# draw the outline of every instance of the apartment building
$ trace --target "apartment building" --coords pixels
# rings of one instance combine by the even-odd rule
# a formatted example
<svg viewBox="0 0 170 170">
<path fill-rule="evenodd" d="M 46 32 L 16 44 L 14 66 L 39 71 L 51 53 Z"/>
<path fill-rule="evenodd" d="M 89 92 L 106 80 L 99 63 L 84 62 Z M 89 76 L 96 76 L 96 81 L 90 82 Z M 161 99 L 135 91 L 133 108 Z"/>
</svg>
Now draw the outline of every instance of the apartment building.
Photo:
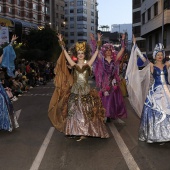
<svg viewBox="0 0 170 170">
<path fill-rule="evenodd" d="M 137 41 L 138 47 L 142 50 L 140 51 L 144 52 L 146 51 L 146 47 L 145 38 L 141 37 L 141 28 L 142 24 L 141 19 L 141 6 L 142 2 L 141 1 L 143 0 L 133 0 L 132 7 L 132 14 L 133 12 L 132 19 L 132 27 L 133 33 L 135 36 Z"/>
<path fill-rule="evenodd" d="M 170 0 L 142 0 L 141 7 L 141 20 L 142 24 L 141 29 L 141 37 L 147 38 L 146 39 L 146 51 L 149 56 L 151 56 L 156 43 L 160 42 L 163 43 L 165 48 L 166 54 L 168 57 L 170 54 Z"/>
<path fill-rule="evenodd" d="M 65 23 L 66 21 L 65 29 L 65 36 L 67 40 L 68 44 L 68 48 L 69 47 L 73 44 L 78 41 L 85 41 L 89 42 L 90 38 L 90 33 L 92 33 L 96 35 L 96 33 L 98 26 L 98 21 L 97 0 L 65 0 Z"/>
<path fill-rule="evenodd" d="M 46 27 L 44 26 L 48 26 L 54 29 L 63 33 L 64 33 L 64 7 L 65 3 L 64 0 L 0 0 L 0 25 L 6 26 L 9 27 L 9 30 L 11 34 L 15 32 L 15 34 L 17 34 L 20 38 L 22 33 L 28 33 L 30 29 L 40 29 Z"/>
<path fill-rule="evenodd" d="M 63 0 L 46 0 L 45 6 L 46 4 L 45 20 L 47 25 L 50 25 L 51 28 L 63 34 L 64 36 L 65 32 L 65 24 L 66 26 L 65 17 L 65 11 L 64 9 L 65 5 L 65 1 Z"/>
</svg>

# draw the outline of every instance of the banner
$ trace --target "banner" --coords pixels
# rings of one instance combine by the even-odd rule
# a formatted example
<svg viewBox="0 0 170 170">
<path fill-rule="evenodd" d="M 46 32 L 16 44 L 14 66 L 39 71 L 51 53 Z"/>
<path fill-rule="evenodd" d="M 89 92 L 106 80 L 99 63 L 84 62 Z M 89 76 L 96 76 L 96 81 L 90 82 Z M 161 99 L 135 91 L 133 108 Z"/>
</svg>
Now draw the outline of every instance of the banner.
<svg viewBox="0 0 170 170">
<path fill-rule="evenodd" d="M 9 42 L 9 32 L 8 27 L 4 27 L 0 26 L 0 45 L 5 44 L 3 43 Z"/>
</svg>

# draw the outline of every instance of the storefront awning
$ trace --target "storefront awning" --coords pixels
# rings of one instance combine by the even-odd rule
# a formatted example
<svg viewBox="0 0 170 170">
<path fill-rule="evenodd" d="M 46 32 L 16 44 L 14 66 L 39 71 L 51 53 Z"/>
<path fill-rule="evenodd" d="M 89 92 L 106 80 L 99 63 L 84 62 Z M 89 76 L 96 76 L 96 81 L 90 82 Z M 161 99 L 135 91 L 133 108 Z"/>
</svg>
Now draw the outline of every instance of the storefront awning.
<svg viewBox="0 0 170 170">
<path fill-rule="evenodd" d="M 13 22 L 9 19 L 1 17 L 0 18 L 0 25 L 8 27 L 13 27 L 14 26 Z"/>
<path fill-rule="evenodd" d="M 38 29 L 38 26 L 35 24 L 25 21 L 17 19 L 10 18 L 15 22 L 16 21 L 21 23 L 22 25 L 22 27 L 36 29 Z"/>
</svg>

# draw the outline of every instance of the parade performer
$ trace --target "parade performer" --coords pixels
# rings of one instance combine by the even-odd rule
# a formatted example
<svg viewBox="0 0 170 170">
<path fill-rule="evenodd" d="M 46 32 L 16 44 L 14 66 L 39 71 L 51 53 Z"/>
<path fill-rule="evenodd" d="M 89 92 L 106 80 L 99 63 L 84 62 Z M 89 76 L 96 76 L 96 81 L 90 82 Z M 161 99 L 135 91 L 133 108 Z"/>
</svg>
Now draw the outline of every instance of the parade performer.
<svg viewBox="0 0 170 170">
<path fill-rule="evenodd" d="M 163 44 L 160 43 L 155 46 L 153 53 L 153 58 L 156 62 L 154 64 L 150 62 L 146 56 L 142 54 L 136 44 L 136 40 L 134 36 L 133 40 L 134 44 L 132 48 L 131 55 L 126 73 L 127 87 L 130 102 L 135 110 L 141 118 L 140 126 L 139 131 L 139 141 L 145 141 L 148 143 L 159 142 L 163 142 L 170 141 L 170 86 L 168 80 L 168 75 L 170 64 L 169 62 L 164 62 L 165 54 Z M 153 77 L 154 81 L 150 88 L 150 77 Z M 141 70 L 138 69 L 138 66 L 145 67 Z"/>
<path fill-rule="evenodd" d="M 13 109 L 13 106 L 4 88 L 3 87 L 1 81 L 0 83 L 0 130 L 6 130 L 11 132 L 13 129 L 14 128 L 18 128 L 19 126 L 16 116 Z M 17 38 L 16 35 L 13 35 L 12 38 L 11 43 L 7 46 L 3 48 L 2 54 L 0 58 L 0 66 L 6 69 L 8 76 L 13 77 L 14 77 L 14 75 L 13 73 L 15 69 L 14 61 L 16 57 L 14 50 L 12 46 L 13 40 L 14 42 Z"/>
<path fill-rule="evenodd" d="M 116 51 L 113 45 L 114 44 L 108 43 L 104 44 L 101 48 L 100 52 L 93 66 L 93 72 L 95 76 L 96 84 L 96 85 L 99 89 L 99 94 L 102 100 L 103 105 L 106 110 L 106 117 L 107 121 L 110 121 L 110 118 L 116 119 L 119 123 L 125 123 L 120 119 L 122 118 L 126 118 L 127 116 L 127 112 L 125 106 L 125 105 L 122 94 L 120 89 L 119 66 L 120 60 L 125 50 L 125 34 L 123 34 L 122 37 L 121 44 L 121 48 L 119 52 Z M 92 49 L 94 49 L 96 45 L 93 35 L 91 35 L 91 43 Z"/>
<path fill-rule="evenodd" d="M 55 70 L 55 85 L 56 87 L 50 102 L 48 113 L 50 119 L 55 128 L 66 135 L 71 136 L 76 136 L 81 137 L 76 141 L 80 141 L 88 136 L 105 138 L 109 137 L 106 127 L 104 123 L 104 118 L 105 110 L 102 106 L 102 103 L 98 94 L 98 92 L 93 89 L 90 89 L 90 85 L 88 83 L 88 78 L 90 74 L 91 69 L 91 65 L 92 65 L 98 53 L 98 47 L 93 55 L 89 60 L 90 50 L 90 46 L 86 42 L 78 43 L 78 42 L 71 48 L 71 52 L 77 59 L 76 64 L 71 58 L 67 52 L 65 46 L 63 42 L 63 38 L 61 34 L 58 34 L 59 42 L 62 48 L 62 52 L 57 62 Z M 69 73 L 66 63 L 65 57 L 72 68 L 72 74 Z M 98 34 L 98 40 L 99 42 L 102 35 Z M 85 59 L 87 61 L 85 64 Z"/>
</svg>

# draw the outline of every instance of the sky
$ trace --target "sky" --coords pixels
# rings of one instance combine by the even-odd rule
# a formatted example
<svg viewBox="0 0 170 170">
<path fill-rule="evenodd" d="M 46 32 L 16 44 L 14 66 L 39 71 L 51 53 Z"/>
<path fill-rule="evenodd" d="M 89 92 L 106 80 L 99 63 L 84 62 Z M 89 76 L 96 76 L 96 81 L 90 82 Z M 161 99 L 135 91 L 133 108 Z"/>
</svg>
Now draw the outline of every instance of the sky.
<svg viewBox="0 0 170 170">
<path fill-rule="evenodd" d="M 114 24 L 127 24 L 132 23 L 132 0 L 97 0 L 98 4 L 97 8 L 99 12 L 99 26 L 102 25 L 108 25 L 111 29 L 111 25 Z"/>
</svg>

